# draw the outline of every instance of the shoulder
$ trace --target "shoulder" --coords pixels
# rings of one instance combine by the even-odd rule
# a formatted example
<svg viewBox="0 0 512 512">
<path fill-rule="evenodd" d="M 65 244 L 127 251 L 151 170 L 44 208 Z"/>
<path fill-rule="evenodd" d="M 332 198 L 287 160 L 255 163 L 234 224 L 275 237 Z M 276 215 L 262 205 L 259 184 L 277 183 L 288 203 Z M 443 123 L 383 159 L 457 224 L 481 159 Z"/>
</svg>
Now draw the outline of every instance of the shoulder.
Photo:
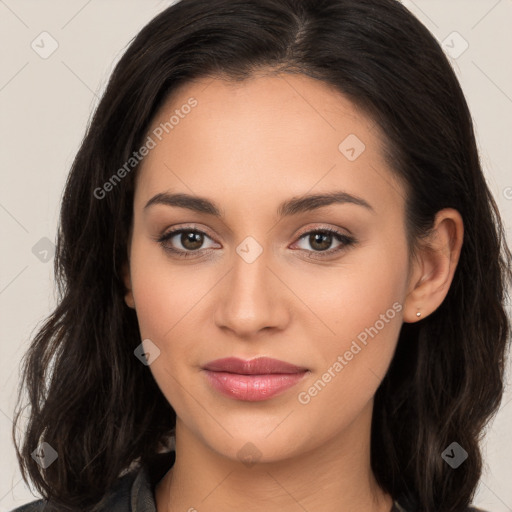
<svg viewBox="0 0 512 512">
<path fill-rule="evenodd" d="M 113 492 L 112 497 L 114 498 L 113 502 L 102 509 L 101 510 L 106 512 L 107 510 L 118 511 L 128 511 L 130 510 L 128 501 L 124 501 L 122 497 L 123 492 L 119 489 L 117 493 Z M 14 510 L 11 512 L 43 512 L 44 510 L 45 502 L 42 500 L 37 500 Z M 474 507 L 470 507 L 466 509 L 466 512 L 487 512 L 482 509 Z M 113 504 L 116 508 L 109 508 L 109 506 L 112 507 Z"/>
<path fill-rule="evenodd" d="M 405 495 L 401 495 L 400 500 L 395 501 L 395 505 L 392 512 L 417 512 L 420 510 L 417 504 L 417 501 L 413 499 L 409 496 L 410 497 L 405 497 Z M 485 510 L 474 506 L 473 506 L 469 506 L 460 512 L 489 512 Z"/>
<path fill-rule="evenodd" d="M 118 479 L 99 503 L 94 507 L 93 512 L 140 512 L 155 511 L 156 507 L 154 489 L 157 483 L 173 465 L 175 461 L 175 450 L 169 452 L 159 453 L 153 457 L 150 463 L 143 465 L 137 463 L 130 466 Z M 59 512 L 59 508 L 43 499 L 39 499 L 26 504 L 10 512 Z"/>
<path fill-rule="evenodd" d="M 127 512 L 131 511 L 131 491 L 133 483 L 139 472 L 133 471 L 119 478 L 117 482 L 108 493 L 95 508 L 95 512 Z M 52 512 L 58 510 L 48 502 L 42 499 L 38 499 L 14 509 L 10 512 Z"/>
<path fill-rule="evenodd" d="M 43 511 L 46 502 L 44 500 L 40 499 L 41 500 L 36 500 L 12 510 L 11 512 L 36 512 Z"/>
</svg>

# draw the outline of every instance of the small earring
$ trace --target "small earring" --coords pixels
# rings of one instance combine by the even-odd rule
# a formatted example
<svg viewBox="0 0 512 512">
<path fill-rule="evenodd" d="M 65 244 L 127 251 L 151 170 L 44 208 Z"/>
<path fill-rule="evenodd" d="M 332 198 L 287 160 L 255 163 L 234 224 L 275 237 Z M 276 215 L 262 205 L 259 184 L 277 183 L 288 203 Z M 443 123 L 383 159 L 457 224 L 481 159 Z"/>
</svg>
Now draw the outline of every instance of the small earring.
<svg viewBox="0 0 512 512">
<path fill-rule="evenodd" d="M 418 311 L 416 314 L 417 317 L 420 317 L 421 316 L 421 312 Z"/>
</svg>

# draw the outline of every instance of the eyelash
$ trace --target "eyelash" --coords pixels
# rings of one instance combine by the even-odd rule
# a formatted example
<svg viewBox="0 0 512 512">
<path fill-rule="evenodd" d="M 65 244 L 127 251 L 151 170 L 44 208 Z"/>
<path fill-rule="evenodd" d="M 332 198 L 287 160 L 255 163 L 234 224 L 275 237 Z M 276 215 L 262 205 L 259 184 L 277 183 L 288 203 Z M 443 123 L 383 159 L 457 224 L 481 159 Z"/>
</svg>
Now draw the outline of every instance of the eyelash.
<svg viewBox="0 0 512 512">
<path fill-rule="evenodd" d="M 321 251 L 316 251 L 303 249 L 299 249 L 316 255 L 311 258 L 324 258 L 340 252 L 356 244 L 357 240 L 354 238 L 331 228 L 322 228 L 320 229 L 314 229 L 301 234 L 297 240 L 297 242 L 308 236 L 316 233 L 334 235 L 334 238 L 342 244 L 338 248 Z M 159 237 L 156 240 L 166 252 L 170 253 L 180 258 L 193 257 L 205 249 L 200 249 L 192 251 L 190 250 L 185 251 L 173 248 L 164 243 L 180 233 L 197 233 L 202 234 L 211 239 L 204 231 L 189 227 L 185 227 L 170 231 Z M 206 251 L 211 251 L 214 249 L 206 249 Z"/>
</svg>

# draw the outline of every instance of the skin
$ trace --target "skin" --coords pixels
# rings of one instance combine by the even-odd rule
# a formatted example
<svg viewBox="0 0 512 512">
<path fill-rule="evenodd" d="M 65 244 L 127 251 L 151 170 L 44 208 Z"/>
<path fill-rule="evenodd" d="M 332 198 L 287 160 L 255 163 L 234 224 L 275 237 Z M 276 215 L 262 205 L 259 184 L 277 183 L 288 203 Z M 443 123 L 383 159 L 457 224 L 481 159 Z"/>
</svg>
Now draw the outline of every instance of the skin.
<svg viewBox="0 0 512 512">
<path fill-rule="evenodd" d="M 301 75 L 260 75 L 238 84 L 212 77 L 185 84 L 170 97 L 152 122 L 152 129 L 165 121 L 192 96 L 199 102 L 144 158 L 137 177 L 128 264 L 125 268 L 126 304 L 136 310 L 143 339 L 150 339 L 162 352 L 148 367 L 176 414 L 176 463 L 156 487 L 157 511 L 261 511 L 343 511 L 388 512 L 393 499 L 378 486 L 370 467 L 370 432 L 373 397 L 392 360 L 402 323 L 421 321 L 441 304 L 449 289 L 460 254 L 464 227 L 459 213 L 449 208 L 438 213 L 429 250 L 423 248 L 411 257 L 405 233 L 404 189 L 384 160 L 382 136 L 373 122 L 337 91 L 323 83 Z M 201 367 L 210 360 L 231 356 L 249 359 L 261 356 L 274 357 L 310 370 L 300 383 L 272 399 L 249 403 L 221 395 L 208 384 Z M 336 204 L 278 219 L 277 207 L 289 198 L 341 189 L 368 202 L 373 210 L 352 203 Z M 357 336 L 398 303 L 400 309 L 306 405 L 298 401 L 299 392 L 306 392 L 348 350 Z M 154 195 L 180 192 L 205 197 L 219 206 L 223 218 L 163 204 L 143 208 Z M 165 244 L 195 254 L 186 259 L 169 254 L 156 239 L 163 234 L 183 226 L 206 232 L 203 243 L 192 244 L 177 235 Z M 345 247 L 334 237 L 318 242 L 303 233 L 331 227 L 357 239 L 355 245 Z M 339 149 L 340 142 L 353 133 L 366 145 L 364 151 L 352 162 Z M 235 251 L 248 235 L 256 240 L 263 252 L 250 264 Z M 255 465 L 245 464 L 236 453 L 249 442 L 257 448 Z M 322 248 L 342 250 L 322 258 Z"/>
</svg>

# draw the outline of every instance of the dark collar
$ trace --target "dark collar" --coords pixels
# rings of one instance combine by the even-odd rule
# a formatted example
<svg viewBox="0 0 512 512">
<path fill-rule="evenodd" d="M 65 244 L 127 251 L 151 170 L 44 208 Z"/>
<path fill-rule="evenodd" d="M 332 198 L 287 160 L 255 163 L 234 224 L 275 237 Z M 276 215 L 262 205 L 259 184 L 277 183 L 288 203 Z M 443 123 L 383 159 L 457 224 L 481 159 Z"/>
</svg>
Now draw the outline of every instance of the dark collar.
<svg viewBox="0 0 512 512">
<path fill-rule="evenodd" d="M 141 467 L 132 481 L 130 496 L 130 504 L 132 512 L 156 512 L 155 489 L 157 484 L 174 464 L 175 460 L 175 450 L 157 455 L 151 465 Z"/>
</svg>

